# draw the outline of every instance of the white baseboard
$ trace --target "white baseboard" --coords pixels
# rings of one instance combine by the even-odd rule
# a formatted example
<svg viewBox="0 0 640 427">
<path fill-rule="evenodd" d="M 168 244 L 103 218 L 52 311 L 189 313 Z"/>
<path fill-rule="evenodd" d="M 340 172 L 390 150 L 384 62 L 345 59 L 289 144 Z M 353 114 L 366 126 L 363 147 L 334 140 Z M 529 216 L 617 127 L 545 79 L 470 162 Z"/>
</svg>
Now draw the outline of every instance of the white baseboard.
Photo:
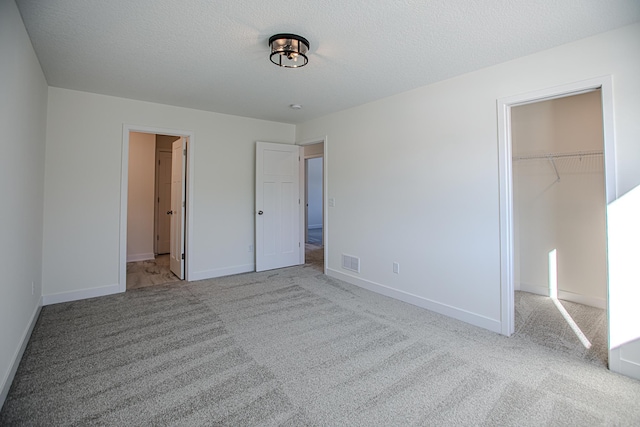
<svg viewBox="0 0 640 427">
<path fill-rule="evenodd" d="M 587 296 L 582 295 L 560 290 L 558 290 L 558 297 L 559 299 L 577 303 L 598 308 L 607 310 L 607 303 L 605 299 Z"/>
<path fill-rule="evenodd" d="M 544 296 L 549 296 L 549 288 L 522 283 L 520 283 L 520 285 L 519 290 L 525 292 L 531 293 Z"/>
<path fill-rule="evenodd" d="M 558 290 L 558 299 L 603 309 L 607 310 L 607 302 L 605 299 L 587 296 L 566 291 Z M 520 283 L 520 290 L 527 292 L 545 296 L 549 296 L 549 289 L 546 287 L 531 285 Z"/>
<path fill-rule="evenodd" d="M 640 380 L 640 363 L 637 361 L 629 360 L 624 358 L 624 345 L 618 348 L 610 349 L 609 358 L 609 369 L 614 372 L 633 378 Z"/>
<path fill-rule="evenodd" d="M 320 229 L 324 226 L 321 224 L 314 224 L 312 225 L 308 225 L 307 228 L 310 229 Z"/>
<path fill-rule="evenodd" d="M 140 253 L 142 254 L 137 254 L 127 255 L 127 261 L 125 262 L 136 262 L 150 260 L 154 260 L 155 258 L 155 254 L 153 253 Z"/>
<path fill-rule="evenodd" d="M 122 292 L 119 284 L 105 286 L 75 291 L 65 292 L 47 295 L 43 295 L 42 300 L 43 305 L 48 305 L 79 300 L 103 296 L 114 294 Z"/>
<path fill-rule="evenodd" d="M 0 389 L 0 408 L 2 408 L 7 397 L 13 380 L 18 368 L 23 355 L 36 323 L 42 307 L 42 299 L 41 299 L 32 314 L 31 318 L 22 335 L 21 343 L 14 353 L 11 366 L 2 382 L 2 385 Z"/>
<path fill-rule="evenodd" d="M 327 268 L 326 274 L 333 277 L 354 285 L 422 308 L 486 329 L 497 333 L 501 333 L 501 322 L 497 320 L 488 318 L 484 316 L 441 303 L 380 284 L 331 269 Z"/>
<path fill-rule="evenodd" d="M 246 264 L 242 265 L 222 268 L 210 270 L 195 272 L 191 273 L 189 277 L 189 282 L 194 281 L 227 276 L 255 271 L 255 264 Z"/>
</svg>

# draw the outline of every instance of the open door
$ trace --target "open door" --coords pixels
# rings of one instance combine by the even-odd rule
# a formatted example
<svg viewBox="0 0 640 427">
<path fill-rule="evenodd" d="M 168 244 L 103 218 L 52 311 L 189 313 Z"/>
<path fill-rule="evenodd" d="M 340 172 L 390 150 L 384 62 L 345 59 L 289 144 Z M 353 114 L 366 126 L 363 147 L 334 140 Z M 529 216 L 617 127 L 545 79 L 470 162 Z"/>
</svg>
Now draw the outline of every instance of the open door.
<svg viewBox="0 0 640 427">
<path fill-rule="evenodd" d="M 171 234 L 170 230 L 171 222 L 171 215 L 167 215 L 167 212 L 172 210 L 171 201 L 172 173 L 171 168 L 172 152 L 168 151 L 157 151 L 156 157 L 158 162 L 156 168 L 156 182 L 155 231 L 156 239 L 154 239 L 155 247 L 155 253 L 158 255 L 170 253 L 171 243 Z"/>
<path fill-rule="evenodd" d="M 185 188 L 184 175 L 186 160 L 186 137 L 181 137 L 172 144 L 171 185 L 171 210 L 167 213 L 170 213 L 171 217 L 170 231 L 171 235 L 170 252 L 170 269 L 180 280 L 184 280 L 185 255 L 184 234 L 185 212 Z"/>
<path fill-rule="evenodd" d="M 256 211 L 255 216 L 256 238 L 256 271 L 262 271 L 291 266 L 300 264 L 301 241 L 300 236 L 300 189 L 299 185 L 300 147 L 294 145 L 257 142 L 256 151 Z"/>
</svg>

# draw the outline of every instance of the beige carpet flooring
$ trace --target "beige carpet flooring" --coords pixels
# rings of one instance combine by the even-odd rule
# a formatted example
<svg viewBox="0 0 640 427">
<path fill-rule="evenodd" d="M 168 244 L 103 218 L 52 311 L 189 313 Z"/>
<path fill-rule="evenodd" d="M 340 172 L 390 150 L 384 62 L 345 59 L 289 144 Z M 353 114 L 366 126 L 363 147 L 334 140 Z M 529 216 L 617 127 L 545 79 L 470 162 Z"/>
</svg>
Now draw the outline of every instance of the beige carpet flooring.
<svg viewBox="0 0 640 427">
<path fill-rule="evenodd" d="M 523 338 L 543 347 L 604 367 L 608 366 L 607 316 L 605 310 L 567 301 L 559 300 L 554 301 L 548 297 L 525 292 L 515 292 L 515 336 Z"/>
<path fill-rule="evenodd" d="M 607 343 L 607 318 L 605 310 L 565 301 L 558 301 L 564 310 L 565 315 L 550 298 L 524 292 L 515 292 L 515 335 L 529 340 L 539 345 L 606 367 L 608 358 Z M 179 280 L 169 269 L 169 255 L 158 255 L 155 260 L 127 263 L 127 289 L 129 290 L 178 282 Z M 305 243 L 305 265 L 322 273 L 324 270 L 324 247 L 318 244 Z M 579 332 L 587 339 L 588 347 L 577 337 Z M 575 331 L 576 326 L 580 332 Z"/>
<path fill-rule="evenodd" d="M 605 310 L 565 301 L 558 301 L 565 313 L 548 297 L 522 292 L 515 292 L 515 335 L 532 341 L 537 344 L 606 367 L 608 358 L 607 343 L 607 318 Z M 169 270 L 169 255 L 158 255 L 155 260 L 127 263 L 127 289 L 129 290 L 178 282 L 180 280 Z M 305 243 L 305 265 L 322 273 L 324 269 L 324 247 L 318 244 Z M 578 332 L 587 339 L 588 347 L 578 338 Z M 580 332 L 575 331 L 576 326 Z"/>
<path fill-rule="evenodd" d="M 0 416 L 0 425 L 33 426 L 74 425 L 367 426 L 541 426 L 640 425 L 640 382 L 611 373 L 597 360 L 569 352 L 575 342 L 554 313 L 538 314 L 546 298 L 522 293 L 517 299 L 520 309 L 518 331 L 511 339 L 362 289 L 322 274 L 314 263 L 289 268 L 179 284 L 151 286 L 120 294 L 43 307 Z M 562 337 L 562 346 L 552 339 Z M 588 336 L 589 325 L 581 324 Z"/>
</svg>

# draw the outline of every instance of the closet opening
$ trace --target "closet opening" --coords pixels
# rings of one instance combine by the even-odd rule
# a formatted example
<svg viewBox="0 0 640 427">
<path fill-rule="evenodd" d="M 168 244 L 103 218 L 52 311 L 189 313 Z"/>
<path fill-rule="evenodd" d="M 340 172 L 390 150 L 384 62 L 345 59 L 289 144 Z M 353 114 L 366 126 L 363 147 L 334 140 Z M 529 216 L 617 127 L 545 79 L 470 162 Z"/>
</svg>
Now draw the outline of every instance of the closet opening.
<svg viewBox="0 0 640 427">
<path fill-rule="evenodd" d="M 503 325 L 503 333 L 517 335 L 551 348 L 606 365 L 608 361 L 608 304 L 607 213 L 608 187 L 605 164 L 605 130 L 601 86 L 530 98 L 520 98 L 520 102 L 504 102 L 508 144 L 501 144 L 502 154 L 501 172 L 508 171 L 507 180 L 501 174 L 501 190 L 508 190 L 501 200 L 509 200 L 507 208 L 502 230 L 510 251 L 502 251 L 503 259 L 509 262 L 503 272 L 511 286 L 503 289 L 511 299 L 513 317 Z"/>
</svg>

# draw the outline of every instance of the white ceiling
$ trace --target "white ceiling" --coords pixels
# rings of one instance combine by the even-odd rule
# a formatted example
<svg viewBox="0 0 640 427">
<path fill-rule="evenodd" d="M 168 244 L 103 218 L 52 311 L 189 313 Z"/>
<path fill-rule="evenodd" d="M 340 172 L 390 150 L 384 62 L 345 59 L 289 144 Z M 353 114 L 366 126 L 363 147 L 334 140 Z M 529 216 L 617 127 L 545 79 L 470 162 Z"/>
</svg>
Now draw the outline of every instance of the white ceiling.
<svg viewBox="0 0 640 427">
<path fill-rule="evenodd" d="M 16 0 L 49 85 L 59 87 L 288 123 L 297 123 L 549 48 L 632 23 L 640 20 L 640 0 L 315 0 Z M 279 32 L 297 33 L 310 41 L 309 65 L 299 69 L 281 69 L 269 61 L 268 37 Z M 303 110 L 291 110 L 289 104 L 303 104 Z"/>
</svg>

